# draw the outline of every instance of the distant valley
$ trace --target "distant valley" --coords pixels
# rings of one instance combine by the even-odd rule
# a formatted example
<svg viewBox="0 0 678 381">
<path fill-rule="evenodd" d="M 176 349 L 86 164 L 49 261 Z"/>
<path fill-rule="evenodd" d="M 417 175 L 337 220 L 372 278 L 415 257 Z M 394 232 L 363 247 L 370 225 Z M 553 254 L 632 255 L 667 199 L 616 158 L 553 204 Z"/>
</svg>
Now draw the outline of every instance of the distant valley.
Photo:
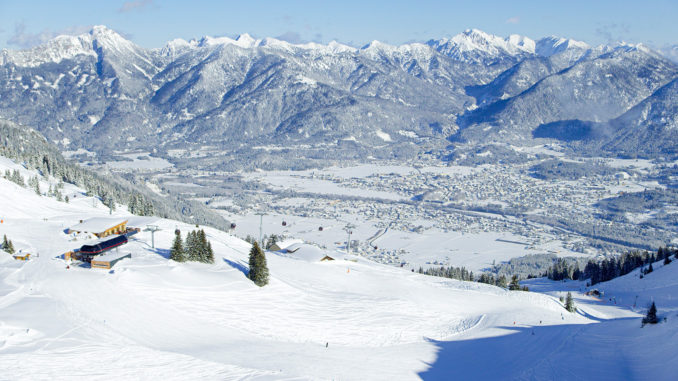
<svg viewBox="0 0 678 381">
<path fill-rule="evenodd" d="M 119 173 L 145 186 L 150 195 L 179 197 L 200 203 L 238 226 L 235 235 L 259 234 L 257 212 L 268 215 L 265 233 L 301 237 L 319 245 L 345 247 L 347 226 L 354 225 L 354 251 L 386 263 L 415 265 L 463 265 L 476 270 L 490 270 L 497 263 L 528 254 L 592 256 L 634 249 L 652 249 L 672 241 L 678 226 L 676 166 L 678 66 L 668 58 L 642 45 L 594 46 L 557 36 L 534 40 L 521 36 L 499 37 L 471 29 L 450 38 L 393 46 L 376 41 L 359 48 L 339 44 L 294 44 L 271 38 L 255 39 L 250 36 L 174 40 L 157 49 L 141 48 L 109 28 L 98 26 L 83 35 L 58 37 L 45 45 L 22 51 L 3 50 L 0 56 L 0 117 L 39 131 L 67 157 L 91 168 Z M 430 242 L 446 242 L 431 250 Z"/>
</svg>

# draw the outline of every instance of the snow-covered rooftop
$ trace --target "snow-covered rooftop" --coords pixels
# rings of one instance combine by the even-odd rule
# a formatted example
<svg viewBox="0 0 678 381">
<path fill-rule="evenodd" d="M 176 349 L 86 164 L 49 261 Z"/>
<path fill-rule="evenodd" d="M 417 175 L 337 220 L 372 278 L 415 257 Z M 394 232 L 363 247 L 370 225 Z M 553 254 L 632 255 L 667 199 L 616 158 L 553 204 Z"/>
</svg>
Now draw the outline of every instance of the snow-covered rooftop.
<svg viewBox="0 0 678 381">
<path fill-rule="evenodd" d="M 75 231 L 92 232 L 96 233 L 104 231 L 108 229 L 127 222 L 128 220 L 124 218 L 112 218 L 94 217 L 86 220 L 71 227 L 70 226 L 70 230 Z"/>
<path fill-rule="evenodd" d="M 110 261 L 118 259 L 127 256 L 131 254 L 130 252 L 121 252 L 111 251 L 106 254 L 98 256 L 93 259 L 95 261 Z"/>
<path fill-rule="evenodd" d="M 343 258 L 344 255 L 337 252 L 331 252 L 322 249 L 316 246 L 304 243 L 295 243 L 287 247 L 285 257 L 292 258 L 304 261 L 311 262 L 317 262 L 322 260 L 326 255 L 334 259 L 338 259 Z"/>
<path fill-rule="evenodd" d="M 299 239 L 288 238 L 290 239 L 285 239 L 276 243 L 277 246 L 282 250 L 286 249 L 293 245 L 303 243 L 303 240 Z"/>
</svg>

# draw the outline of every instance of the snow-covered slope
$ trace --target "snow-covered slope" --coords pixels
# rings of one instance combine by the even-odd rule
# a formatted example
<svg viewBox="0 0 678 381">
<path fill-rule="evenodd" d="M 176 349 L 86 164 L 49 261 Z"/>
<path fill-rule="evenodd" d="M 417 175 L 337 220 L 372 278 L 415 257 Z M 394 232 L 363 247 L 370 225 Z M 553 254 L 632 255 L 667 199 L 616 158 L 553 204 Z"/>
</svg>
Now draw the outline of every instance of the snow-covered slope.
<svg viewBox="0 0 678 381">
<path fill-rule="evenodd" d="M 674 321 L 654 330 L 638 330 L 639 319 L 591 325 L 602 315 L 597 306 L 583 308 L 583 314 L 568 314 L 554 296 L 524 292 L 509 292 L 492 286 L 421 275 L 339 254 L 336 261 L 318 262 L 302 256 L 267 253 L 272 282 L 261 289 L 246 278 L 249 245 L 238 238 L 210 228 L 205 229 L 215 251 L 215 264 L 177 263 L 167 259 L 175 228 L 186 233 L 196 227 L 171 220 L 139 218 L 118 210 L 113 216 L 129 218 L 131 227 L 153 223 L 162 229 L 155 234 L 155 249 L 150 246 L 150 233 L 143 230 L 118 250 L 132 254 L 109 271 L 74 265 L 69 268 L 58 255 L 88 242 L 87 237 L 66 235 L 64 229 L 86 218 L 108 216 L 108 209 L 73 186 L 65 186 L 72 202 L 64 204 L 0 178 L 0 232 L 13 241 L 15 248 L 30 252 L 36 257 L 28 262 L 17 261 L 0 251 L 0 367 L 9 379 L 108 379 L 112 378 L 223 379 L 439 379 L 484 377 L 558 379 L 570 363 L 554 360 L 577 359 L 575 374 L 586 380 L 589 374 L 612 380 L 620 373 L 605 373 L 604 368 L 645 369 L 638 359 L 592 356 L 621 343 L 633 355 L 633 349 L 620 334 L 633 325 L 635 337 L 667 346 L 661 334 L 676 334 Z M 598 351 L 580 352 L 568 350 L 593 343 L 588 334 L 611 340 Z M 9 160 L 0 159 L 0 171 L 18 169 L 26 175 L 35 175 Z M 633 312 L 607 307 L 606 318 L 638 315 Z M 590 360 L 580 358 L 592 352 Z M 485 354 L 494 353 L 490 362 Z"/>
</svg>

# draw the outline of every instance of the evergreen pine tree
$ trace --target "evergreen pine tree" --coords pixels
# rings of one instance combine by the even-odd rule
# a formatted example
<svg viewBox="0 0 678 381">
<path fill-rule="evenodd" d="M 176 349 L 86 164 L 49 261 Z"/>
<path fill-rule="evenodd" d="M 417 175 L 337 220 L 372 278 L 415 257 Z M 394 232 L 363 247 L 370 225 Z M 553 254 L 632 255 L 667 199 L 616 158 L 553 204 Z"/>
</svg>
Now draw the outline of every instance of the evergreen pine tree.
<svg viewBox="0 0 678 381">
<path fill-rule="evenodd" d="M 643 324 L 656 324 L 658 323 L 658 319 L 656 314 L 657 312 L 656 306 L 654 302 L 653 302 L 647 313 L 646 317 L 643 320 Z"/>
<path fill-rule="evenodd" d="M 36 192 L 37 195 L 41 195 L 40 183 L 38 177 L 37 179 L 37 176 L 31 178 L 30 181 L 31 182 L 35 192 Z"/>
<path fill-rule="evenodd" d="M 506 288 L 508 287 L 507 282 L 506 276 L 505 275 L 501 275 L 498 279 L 497 284 L 497 286 L 502 288 Z"/>
<path fill-rule="evenodd" d="M 15 169 L 12 173 L 11 180 L 17 184 L 23 187 L 26 187 L 25 181 L 23 177 L 18 170 Z"/>
<path fill-rule="evenodd" d="M 187 234 L 185 246 L 186 255 L 188 261 L 200 261 L 200 252 L 199 243 L 196 231 L 192 231 Z"/>
<path fill-rule="evenodd" d="M 200 229 L 197 233 L 197 238 L 199 251 L 198 253 L 199 261 L 205 263 L 213 263 L 213 259 L 209 261 L 208 248 L 209 243 L 206 238 L 206 235 L 203 229 Z"/>
<path fill-rule="evenodd" d="M 670 256 L 668 252 L 666 252 L 664 258 L 664 265 L 667 265 L 671 263 L 671 261 Z"/>
<path fill-rule="evenodd" d="M 13 244 L 11 240 L 8 240 L 6 235 L 4 235 L 2 245 L 2 249 L 5 251 L 10 254 L 14 254 L 15 252 L 15 250 Z"/>
<path fill-rule="evenodd" d="M 269 273 L 266 262 L 265 254 L 257 242 L 254 242 L 251 250 L 249 256 L 249 272 L 248 277 L 257 285 L 261 287 L 268 284 Z"/>
<path fill-rule="evenodd" d="M 178 262 L 182 262 L 186 261 L 186 254 L 182 242 L 181 233 L 177 230 L 173 244 L 170 250 L 170 259 Z"/>
<path fill-rule="evenodd" d="M 575 312 L 576 310 L 571 292 L 568 292 L 566 297 L 565 306 L 566 310 L 570 312 Z"/>
<path fill-rule="evenodd" d="M 214 263 L 214 254 L 213 250 L 209 241 L 207 241 L 206 256 L 206 263 Z"/>
<path fill-rule="evenodd" d="M 509 288 L 511 290 L 520 290 L 520 286 L 519 282 L 518 275 L 513 275 L 512 278 Z"/>
</svg>

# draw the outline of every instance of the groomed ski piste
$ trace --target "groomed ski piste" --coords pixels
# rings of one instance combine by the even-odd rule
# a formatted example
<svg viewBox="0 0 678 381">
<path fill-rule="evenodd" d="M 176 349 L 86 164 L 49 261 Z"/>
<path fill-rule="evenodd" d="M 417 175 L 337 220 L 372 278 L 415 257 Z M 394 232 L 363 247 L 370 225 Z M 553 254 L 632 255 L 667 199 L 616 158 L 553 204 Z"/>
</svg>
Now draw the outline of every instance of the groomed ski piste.
<svg viewBox="0 0 678 381">
<path fill-rule="evenodd" d="M 34 254 L 29 261 L 19 261 L 0 251 L 0 380 L 214 379 L 297 380 L 524 379 L 671 380 L 678 374 L 678 263 L 663 266 L 657 262 L 653 273 L 640 280 L 637 272 L 594 287 L 605 292 L 602 298 L 584 296 L 584 282 L 553 282 L 543 279 L 524 282 L 537 292 L 508 291 L 492 286 L 422 275 L 332 251 L 325 252 L 337 260 L 319 262 L 316 255 L 304 256 L 304 249 L 293 253 L 267 253 L 270 283 L 261 289 L 247 279 L 249 244 L 224 232 L 204 227 L 215 253 L 215 264 L 177 263 L 167 258 L 176 228 L 184 235 L 197 227 L 176 221 L 132 216 L 121 205 L 111 216 L 129 218 L 131 226 L 158 225 L 153 249 L 150 232 L 142 230 L 118 251 L 132 253 L 108 271 L 74 263 L 70 267 L 59 255 L 88 242 L 65 233 L 66 227 L 91 217 L 110 217 L 108 208 L 67 183 L 63 193 L 70 196 L 70 203 L 60 202 L 0 178 L 0 234 L 6 234 L 17 250 Z M 656 301 L 662 323 L 641 328 L 641 320 L 651 300 Z M 569 314 L 557 298 L 572 290 L 579 311 Z M 0 157 L 0 171 L 18 169 L 27 177 L 35 174 L 8 160 Z"/>
</svg>

